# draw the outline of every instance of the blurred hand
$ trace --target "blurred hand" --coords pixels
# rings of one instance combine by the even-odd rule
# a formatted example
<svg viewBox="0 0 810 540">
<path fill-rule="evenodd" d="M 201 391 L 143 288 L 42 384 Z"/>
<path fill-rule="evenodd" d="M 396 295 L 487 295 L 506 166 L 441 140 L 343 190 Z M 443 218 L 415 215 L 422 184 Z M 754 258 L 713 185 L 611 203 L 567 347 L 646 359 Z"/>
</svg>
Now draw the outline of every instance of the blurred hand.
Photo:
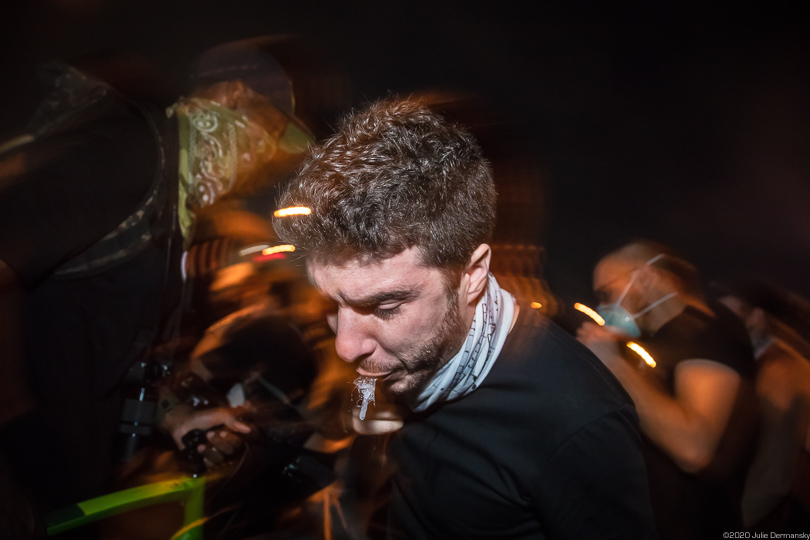
<svg viewBox="0 0 810 540">
<path fill-rule="evenodd" d="M 171 434 L 178 448 L 182 450 L 184 446 L 182 439 L 185 434 L 195 429 L 206 431 L 206 438 L 208 442 L 197 446 L 197 452 L 201 454 L 207 467 L 217 465 L 223 462 L 243 445 L 244 441 L 242 436 L 251 433 L 251 427 L 236 418 L 243 410 L 224 407 L 195 411 L 189 410 L 182 420 L 171 430 Z"/>
<path fill-rule="evenodd" d="M 623 338 L 615 333 L 604 327 L 590 322 L 585 322 L 577 331 L 577 339 L 592 351 L 608 368 L 613 369 L 615 363 L 622 360 L 620 348 L 623 343 Z"/>
</svg>

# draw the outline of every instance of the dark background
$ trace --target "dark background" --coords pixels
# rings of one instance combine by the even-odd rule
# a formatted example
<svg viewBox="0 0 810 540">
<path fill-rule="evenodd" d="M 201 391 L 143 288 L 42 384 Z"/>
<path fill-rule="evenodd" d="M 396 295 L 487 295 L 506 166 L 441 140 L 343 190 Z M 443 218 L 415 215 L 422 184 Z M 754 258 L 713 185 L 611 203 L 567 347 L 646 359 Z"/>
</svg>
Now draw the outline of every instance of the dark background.
<svg viewBox="0 0 810 540">
<path fill-rule="evenodd" d="M 332 97 L 310 112 L 318 134 L 326 134 L 341 111 L 387 94 L 438 89 L 464 90 L 481 98 L 497 117 L 519 122 L 520 144 L 537 166 L 536 237 L 545 245 L 546 273 L 552 288 L 567 300 L 589 300 L 590 268 L 601 253 L 621 240 L 643 235 L 672 245 L 700 266 L 707 280 L 739 272 L 753 273 L 810 298 L 810 26 L 799 5 L 764 3 L 748 8 L 729 1 L 708 5 L 638 2 L 545 3 L 541 2 L 274 2 L 266 0 L 76 0 L 16 2 L 6 0 L 2 5 L 0 134 L 10 135 L 21 128 L 43 95 L 32 68 L 50 59 L 120 58 L 120 71 L 145 72 L 160 85 L 142 91 L 163 97 L 181 93 L 187 62 L 197 51 L 224 41 L 267 34 L 292 33 L 303 35 L 315 46 L 324 74 L 320 89 L 309 94 Z M 306 95 L 299 100 L 306 113 Z"/>
</svg>

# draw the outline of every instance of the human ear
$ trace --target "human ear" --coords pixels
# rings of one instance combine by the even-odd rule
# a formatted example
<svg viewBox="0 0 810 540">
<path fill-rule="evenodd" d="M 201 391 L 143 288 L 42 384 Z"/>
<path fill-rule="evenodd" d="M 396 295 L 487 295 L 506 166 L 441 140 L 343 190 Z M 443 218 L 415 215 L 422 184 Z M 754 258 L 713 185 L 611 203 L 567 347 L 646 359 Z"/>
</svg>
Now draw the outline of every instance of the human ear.
<svg viewBox="0 0 810 540">
<path fill-rule="evenodd" d="M 745 319 L 746 326 L 750 333 L 760 335 L 767 334 L 770 329 L 769 321 L 765 311 L 760 308 L 753 308 Z"/>
<path fill-rule="evenodd" d="M 232 109 L 237 109 L 240 100 L 245 93 L 247 89 L 243 82 L 239 79 L 228 81 L 225 91 L 225 105 Z"/>
<path fill-rule="evenodd" d="M 670 292 L 668 284 L 667 275 L 661 270 L 649 265 L 643 266 L 637 269 L 636 281 L 642 291 L 657 292 L 661 291 Z"/>
<path fill-rule="evenodd" d="M 467 281 L 466 302 L 471 303 L 475 302 L 486 287 L 488 282 L 488 278 L 491 256 L 491 247 L 487 244 L 480 244 L 473 253 L 467 266 L 464 271 Z"/>
</svg>

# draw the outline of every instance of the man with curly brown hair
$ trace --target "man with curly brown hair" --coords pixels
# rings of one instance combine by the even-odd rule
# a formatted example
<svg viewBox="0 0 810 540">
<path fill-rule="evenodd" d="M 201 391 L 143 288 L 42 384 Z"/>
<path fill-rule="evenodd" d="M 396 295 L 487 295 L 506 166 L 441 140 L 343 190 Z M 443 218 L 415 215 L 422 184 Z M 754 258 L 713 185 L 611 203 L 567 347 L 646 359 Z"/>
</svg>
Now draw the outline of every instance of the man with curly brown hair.
<svg viewBox="0 0 810 540">
<path fill-rule="evenodd" d="M 308 275 L 320 291 L 336 303 L 329 322 L 336 334 L 336 350 L 343 359 L 354 364 L 366 391 L 378 383 L 395 399 L 404 421 L 388 447 L 395 466 L 387 535 L 397 538 L 655 538 L 645 471 L 639 447 L 638 421 L 631 400 L 601 363 L 573 338 L 504 291 L 489 271 L 496 196 L 491 170 L 473 137 L 417 101 L 390 99 L 375 104 L 345 120 L 337 134 L 312 151 L 298 177 L 283 194 L 278 206 L 302 209 L 273 221 L 278 235 L 305 253 Z M 375 414 L 372 404 L 366 403 L 372 421 Z"/>
</svg>

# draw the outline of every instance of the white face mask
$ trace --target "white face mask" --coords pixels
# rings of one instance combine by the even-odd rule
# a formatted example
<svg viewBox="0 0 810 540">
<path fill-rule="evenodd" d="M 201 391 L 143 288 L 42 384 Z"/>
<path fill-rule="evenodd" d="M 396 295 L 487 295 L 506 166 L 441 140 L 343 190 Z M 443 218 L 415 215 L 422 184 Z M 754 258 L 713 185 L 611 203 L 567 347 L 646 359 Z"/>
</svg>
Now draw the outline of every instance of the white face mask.
<svg viewBox="0 0 810 540">
<path fill-rule="evenodd" d="M 634 314 L 629 313 L 621 304 L 641 268 L 639 268 L 632 273 L 629 281 L 616 301 L 610 304 L 601 304 L 596 309 L 597 313 L 605 320 L 605 326 L 610 328 L 616 332 L 634 338 L 639 338 L 641 335 L 641 331 L 636 321 L 637 318 L 643 315 L 667 300 L 677 295 L 675 291 L 655 301 L 640 311 Z M 665 256 L 664 254 L 659 254 L 646 262 L 643 266 L 647 266 L 654 263 Z"/>
</svg>

